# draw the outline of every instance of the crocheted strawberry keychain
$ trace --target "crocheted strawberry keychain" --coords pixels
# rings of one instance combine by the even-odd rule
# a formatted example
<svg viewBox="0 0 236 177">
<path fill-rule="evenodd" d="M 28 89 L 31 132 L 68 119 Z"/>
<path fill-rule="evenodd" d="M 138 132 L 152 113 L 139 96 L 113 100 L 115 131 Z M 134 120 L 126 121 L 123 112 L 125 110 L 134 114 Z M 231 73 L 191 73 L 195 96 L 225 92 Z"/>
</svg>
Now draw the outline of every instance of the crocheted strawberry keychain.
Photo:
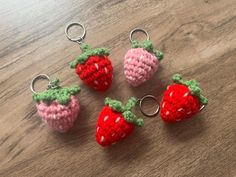
<svg viewBox="0 0 236 177">
<path fill-rule="evenodd" d="M 162 120 L 166 122 L 174 123 L 182 120 L 191 118 L 194 115 L 203 109 L 204 107 L 208 102 L 208 100 L 202 95 L 201 90 L 199 84 L 196 80 L 191 80 L 187 81 L 183 80 L 181 75 L 180 74 L 176 74 L 171 78 L 174 82 L 174 84 L 168 86 L 166 91 L 164 93 L 163 100 L 162 98 L 160 111 Z"/>
<path fill-rule="evenodd" d="M 159 63 L 163 58 L 163 53 L 159 51 L 154 49 L 152 42 L 149 40 L 149 36 L 147 32 L 146 31 L 142 29 L 137 28 L 133 30 L 132 30 L 130 34 L 130 40 L 132 44 L 132 49 L 128 50 L 125 56 L 124 63 L 124 73 L 128 82 L 129 83 L 133 86 L 135 87 L 140 85 L 150 79 L 154 74 L 157 71 Z M 133 41 L 132 38 L 133 33 L 137 31 L 140 31 L 145 33 L 147 37 L 147 40 L 143 42 Z"/>
<path fill-rule="evenodd" d="M 51 82 L 49 77 L 48 76 L 44 74 L 40 74 L 33 79 L 31 83 L 31 90 L 33 93 L 33 99 L 36 103 L 36 105 L 38 112 L 44 123 L 45 123 L 52 129 L 61 132 L 67 132 L 72 126 L 73 128 L 74 123 L 76 120 L 80 110 L 80 105 L 78 100 L 76 96 L 80 91 L 80 86 L 62 87 L 59 84 L 59 80 L 57 79 L 52 81 Z M 46 79 L 50 82 L 49 83 L 47 90 L 39 93 L 35 92 L 34 87 L 34 83 L 39 79 Z"/>
<path fill-rule="evenodd" d="M 96 141 L 101 145 L 105 147 L 120 141 L 129 136 L 133 131 L 136 125 L 137 126 L 143 126 L 144 122 L 142 118 L 137 118 L 132 112 L 132 108 L 136 105 L 138 101 L 136 98 L 132 97 L 128 101 L 126 105 L 119 101 L 108 98 L 105 99 L 105 106 L 100 113 L 96 124 Z"/>
<path fill-rule="evenodd" d="M 84 38 L 86 33 L 85 28 L 82 24 L 78 23 L 70 23 L 66 28 L 65 32 L 69 40 L 79 43 L 82 51 L 82 54 L 77 57 L 74 61 L 70 63 L 70 67 L 76 70 L 76 73 L 83 82 L 87 85 L 95 89 L 96 90 L 104 92 L 105 91 L 111 86 L 113 74 L 112 75 L 113 69 L 112 64 L 108 56 L 109 56 L 109 50 L 106 48 L 100 48 L 92 49 L 89 45 L 81 43 Z M 82 35 L 77 38 L 71 38 L 68 33 L 69 28 L 73 26 L 76 25 L 82 27 L 84 31 Z"/>
</svg>

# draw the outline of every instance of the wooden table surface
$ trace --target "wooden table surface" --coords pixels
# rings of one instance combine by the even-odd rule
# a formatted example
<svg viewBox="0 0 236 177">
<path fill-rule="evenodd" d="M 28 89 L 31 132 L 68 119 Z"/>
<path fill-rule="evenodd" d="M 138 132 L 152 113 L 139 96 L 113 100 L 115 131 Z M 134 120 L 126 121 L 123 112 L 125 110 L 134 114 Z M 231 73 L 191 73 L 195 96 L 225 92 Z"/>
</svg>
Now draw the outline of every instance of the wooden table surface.
<svg viewBox="0 0 236 177">
<path fill-rule="evenodd" d="M 194 176 L 209 177 L 231 177 L 236 176 L 236 121 L 236 60 L 236 0 L 175 0 L 171 1 L 153 0 L 140 1 L 102 0 L 98 2 L 90 0 L 63 0 L 59 1 L 51 0 L 40 1 L 36 0 L 29 1 L 25 0 L 7 1 L 1 0 L 0 11 L 0 116 L 0 176 L 5 177 L 11 176 L 24 177 L 41 176 L 45 177 L 50 176 L 74 176 L 78 177 L 95 176 L 108 177 L 106 176 L 163 177 L 190 177 Z M 102 108 L 104 98 L 108 96 L 125 101 L 131 96 L 141 97 L 146 94 L 153 94 L 160 100 L 167 85 L 171 83 L 170 77 L 175 73 L 180 73 L 187 79 L 195 78 L 200 82 L 205 96 L 209 98 L 209 104 L 203 111 L 192 119 L 173 125 L 164 124 L 159 115 L 152 119 L 146 118 L 144 128 L 136 128 L 135 132 L 127 139 L 109 148 L 104 149 L 95 142 L 95 125 L 98 114 Z M 82 91 L 79 96 L 82 111 L 73 129 L 68 134 L 62 134 L 51 131 L 42 122 L 37 114 L 35 105 L 32 100 L 29 85 L 32 78 L 39 73 L 49 74 L 53 78 L 61 78 L 62 85 L 81 84 Z M 73 70 L 69 68 L 69 64 L 80 52 L 79 45 L 69 41 L 65 36 L 64 31 L 65 25 L 73 21 L 79 21 L 87 27 L 87 35 L 84 41 L 94 47 L 104 46 L 110 48 L 114 71 L 113 86 L 105 93 L 99 93 L 85 86 L 81 83 Z M 126 82 L 123 72 L 123 59 L 126 52 L 130 47 L 129 32 L 136 27 L 141 27 L 148 31 L 155 47 L 163 51 L 165 56 L 158 71 L 153 79 L 138 88 L 133 88 Z M 150 102 L 147 109 L 151 109 Z"/>
</svg>

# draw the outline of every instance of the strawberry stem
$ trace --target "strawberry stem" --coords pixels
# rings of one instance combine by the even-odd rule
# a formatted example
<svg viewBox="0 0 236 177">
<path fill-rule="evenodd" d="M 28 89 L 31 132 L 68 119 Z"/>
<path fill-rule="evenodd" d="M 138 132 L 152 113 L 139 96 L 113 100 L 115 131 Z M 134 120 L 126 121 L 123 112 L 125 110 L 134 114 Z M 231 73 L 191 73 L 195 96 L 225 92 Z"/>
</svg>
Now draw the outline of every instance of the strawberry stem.
<svg viewBox="0 0 236 177">
<path fill-rule="evenodd" d="M 137 118 L 136 115 L 133 114 L 131 110 L 134 108 L 137 103 L 137 99 L 133 97 L 131 97 L 128 101 L 126 105 L 125 105 L 121 102 L 117 100 L 115 100 L 108 98 L 105 99 L 105 105 L 107 105 L 114 111 L 122 113 L 123 116 L 126 121 L 132 123 L 137 126 L 143 126 L 144 122 L 144 120 L 140 118 Z"/>
<path fill-rule="evenodd" d="M 70 101 L 70 97 L 79 93 L 80 91 L 80 87 L 78 86 L 64 87 L 63 89 L 60 85 L 59 87 L 59 79 L 57 79 L 51 82 L 50 83 L 47 90 L 43 92 L 39 93 L 34 93 L 32 97 L 33 97 L 33 100 L 39 103 L 41 101 L 47 104 L 50 104 L 51 102 L 56 100 L 61 104 L 65 105 L 69 103 Z"/>
<path fill-rule="evenodd" d="M 100 48 L 92 49 L 89 45 L 85 44 L 81 44 L 80 49 L 81 47 L 82 53 L 82 54 L 78 56 L 75 60 L 70 63 L 70 67 L 72 68 L 76 68 L 78 64 L 83 64 L 87 61 L 89 57 L 94 56 L 105 56 L 103 55 L 108 56 L 109 54 L 109 50 L 106 48 Z"/>
<path fill-rule="evenodd" d="M 105 105 L 108 105 L 112 110 L 123 113 L 125 111 L 125 107 L 122 102 L 118 101 L 119 100 L 114 100 L 108 97 L 106 98 L 105 99 Z"/>
<path fill-rule="evenodd" d="M 50 81 L 48 85 L 48 89 L 51 88 L 53 89 L 60 88 L 60 80 L 59 79 L 55 79 L 55 80 Z"/>
<path fill-rule="evenodd" d="M 86 52 L 87 51 L 92 50 L 92 49 L 89 45 L 85 44 L 81 44 L 80 46 L 80 50 L 81 48 L 82 52 Z"/>
<path fill-rule="evenodd" d="M 193 95 L 197 96 L 202 104 L 205 105 L 208 103 L 208 99 L 204 97 L 201 93 L 202 91 L 199 84 L 196 80 L 183 80 L 181 75 L 180 74 L 177 74 L 173 75 L 172 79 L 174 82 L 175 83 L 185 85 L 188 87 L 192 95 Z"/>
<path fill-rule="evenodd" d="M 155 55 L 158 59 L 158 60 L 162 60 L 164 56 L 162 52 L 154 49 L 152 42 L 150 40 L 146 40 L 142 43 L 143 42 L 133 41 L 132 42 L 132 48 L 143 48 L 149 52 Z"/>
</svg>

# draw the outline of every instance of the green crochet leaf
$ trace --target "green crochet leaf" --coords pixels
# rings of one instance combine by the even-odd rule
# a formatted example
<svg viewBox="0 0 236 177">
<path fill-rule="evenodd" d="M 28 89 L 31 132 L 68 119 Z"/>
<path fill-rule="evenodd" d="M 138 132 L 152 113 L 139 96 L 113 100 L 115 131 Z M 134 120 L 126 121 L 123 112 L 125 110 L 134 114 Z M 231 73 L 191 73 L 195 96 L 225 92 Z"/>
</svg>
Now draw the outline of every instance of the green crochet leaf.
<svg viewBox="0 0 236 177">
<path fill-rule="evenodd" d="M 143 126 L 144 124 L 144 120 L 140 118 L 137 118 L 136 115 L 133 114 L 131 110 L 132 110 L 137 103 L 137 99 L 133 97 L 131 97 L 128 101 L 126 105 L 125 105 L 121 102 L 120 101 L 111 99 L 107 97 L 105 100 L 105 105 L 107 105 L 114 111 L 122 113 L 123 116 L 126 121 L 132 123 L 137 126 Z"/>
<path fill-rule="evenodd" d="M 201 93 L 202 91 L 199 84 L 196 80 L 188 80 L 190 81 L 183 80 L 181 75 L 180 74 L 177 74 L 173 75 L 172 79 L 174 82 L 174 83 L 186 85 L 189 89 L 191 92 L 191 94 L 197 96 L 202 104 L 205 105 L 208 103 L 208 99 L 204 97 Z"/>
<path fill-rule="evenodd" d="M 161 51 L 155 50 L 151 41 L 149 40 L 145 40 L 144 42 L 132 41 L 132 48 L 143 48 L 149 52 L 153 54 L 160 60 L 162 60 L 164 57 L 163 53 Z"/>
<path fill-rule="evenodd" d="M 79 86 L 63 87 L 63 88 L 59 86 L 59 79 L 52 81 L 49 86 L 47 90 L 43 92 L 39 93 L 34 93 L 33 96 L 32 95 L 34 101 L 38 102 L 38 103 L 42 101 L 43 102 L 47 104 L 49 104 L 53 101 L 58 101 L 60 104 L 65 105 L 69 103 L 70 101 L 70 97 L 79 93 L 80 92 L 80 88 Z"/>
<path fill-rule="evenodd" d="M 106 98 L 105 99 L 105 105 L 107 105 L 113 110 L 117 112 L 119 112 L 123 113 L 125 111 L 125 107 L 122 102 L 118 101 L 119 100 L 114 100 L 108 97 Z"/>
<path fill-rule="evenodd" d="M 78 64 L 84 64 L 90 56 L 96 56 L 94 55 L 105 56 L 103 55 L 108 56 L 109 54 L 109 50 L 106 48 L 100 48 L 92 49 L 89 45 L 85 44 L 81 44 L 80 49 L 81 47 L 82 53 L 82 54 L 78 56 L 75 60 L 70 63 L 70 67 L 72 68 L 76 68 Z"/>
</svg>

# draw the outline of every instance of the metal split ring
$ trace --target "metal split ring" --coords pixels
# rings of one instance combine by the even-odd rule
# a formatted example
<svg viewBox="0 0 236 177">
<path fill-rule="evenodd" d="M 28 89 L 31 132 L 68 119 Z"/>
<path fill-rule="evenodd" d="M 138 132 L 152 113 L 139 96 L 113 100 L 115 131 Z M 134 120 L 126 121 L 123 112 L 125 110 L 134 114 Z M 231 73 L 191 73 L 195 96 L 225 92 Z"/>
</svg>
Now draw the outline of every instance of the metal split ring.
<svg viewBox="0 0 236 177">
<path fill-rule="evenodd" d="M 207 105 L 202 105 L 200 109 L 198 110 L 201 111 L 206 107 L 206 106 Z"/>
<path fill-rule="evenodd" d="M 133 42 L 133 39 L 132 38 L 134 33 L 140 31 L 138 32 L 142 32 L 146 35 L 147 39 L 145 40 L 149 40 L 149 35 L 147 31 L 143 29 L 139 28 L 136 28 L 134 29 L 130 32 L 129 37 L 130 41 Z"/>
<path fill-rule="evenodd" d="M 85 38 L 86 34 L 86 30 L 83 24 L 77 22 L 73 22 L 69 24 L 68 24 L 65 29 L 65 33 L 67 37 L 70 41 L 76 42 L 80 44 L 81 44 L 83 39 Z M 69 35 L 69 29 L 73 26 L 78 26 L 82 28 L 83 29 L 83 33 L 80 35 L 76 37 L 74 37 L 74 38 Z"/>
<path fill-rule="evenodd" d="M 36 92 L 34 88 L 35 82 L 41 79 L 45 79 L 48 80 L 49 83 L 48 86 L 51 84 L 51 81 L 49 76 L 45 74 L 40 74 L 36 76 L 32 79 L 30 86 L 31 91 L 35 94 L 39 93 L 40 92 Z"/>
<path fill-rule="evenodd" d="M 139 102 L 139 106 L 140 110 L 142 113 L 144 115 L 148 117 L 152 117 L 156 116 L 159 112 L 160 108 L 158 103 L 159 103 L 155 96 L 151 95 L 146 95 L 140 99 Z M 157 107 L 155 111 L 152 113 L 146 113 L 143 109 L 143 101 L 149 99 L 153 100 L 157 103 Z"/>
</svg>

